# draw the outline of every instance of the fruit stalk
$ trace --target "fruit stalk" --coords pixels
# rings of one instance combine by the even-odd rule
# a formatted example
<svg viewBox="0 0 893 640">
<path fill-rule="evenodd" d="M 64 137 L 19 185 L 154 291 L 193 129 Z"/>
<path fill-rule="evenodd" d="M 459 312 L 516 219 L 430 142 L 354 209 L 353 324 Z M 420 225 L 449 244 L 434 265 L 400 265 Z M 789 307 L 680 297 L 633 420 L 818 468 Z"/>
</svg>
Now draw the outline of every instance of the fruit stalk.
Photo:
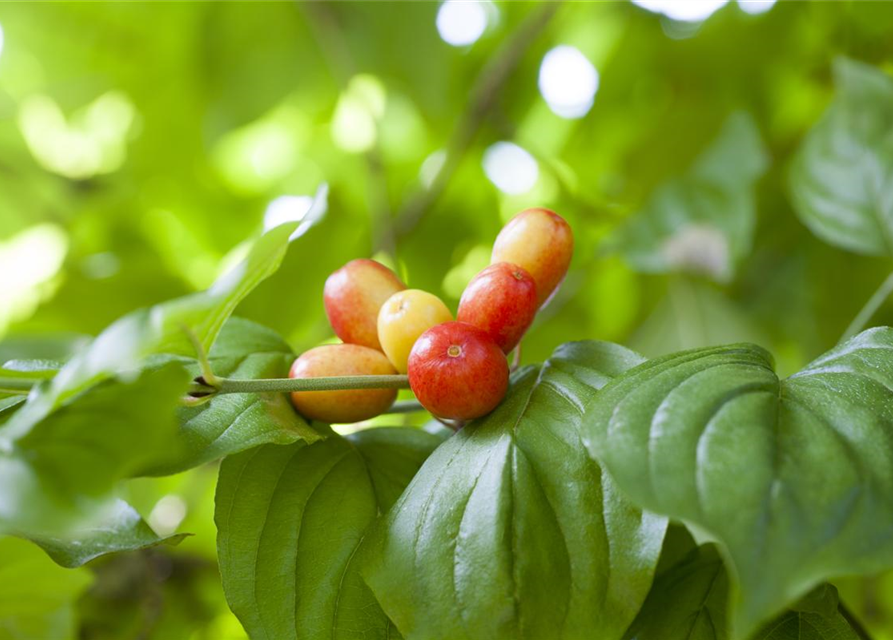
<svg viewBox="0 0 893 640">
<path fill-rule="evenodd" d="M 190 390 L 190 395 L 197 396 L 211 394 L 283 392 L 326 391 L 368 389 L 398 389 L 409 388 L 408 377 L 404 375 L 358 375 L 356 376 L 336 376 L 308 378 L 242 379 L 219 378 L 216 385 L 209 385 L 197 380 Z"/>
</svg>

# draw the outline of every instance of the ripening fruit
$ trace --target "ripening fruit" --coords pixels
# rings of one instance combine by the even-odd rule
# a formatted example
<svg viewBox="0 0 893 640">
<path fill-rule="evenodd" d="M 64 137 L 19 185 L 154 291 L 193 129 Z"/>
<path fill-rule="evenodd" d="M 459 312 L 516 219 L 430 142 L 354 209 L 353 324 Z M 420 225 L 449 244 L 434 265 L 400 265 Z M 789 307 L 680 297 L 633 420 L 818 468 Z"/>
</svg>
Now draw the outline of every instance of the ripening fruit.
<svg viewBox="0 0 893 640">
<path fill-rule="evenodd" d="M 371 389 L 365 390 L 313 391 L 290 393 L 292 404 L 304 417 L 329 423 L 350 423 L 365 420 L 381 414 L 393 404 L 397 394 L 397 389 Z M 293 364 L 289 373 L 290 378 L 367 375 L 392 375 L 396 373 L 388 360 L 380 351 L 354 344 L 332 344 L 313 348 L 299 356 Z"/>
<path fill-rule="evenodd" d="M 377 321 L 379 311 L 384 302 L 393 294 L 406 288 L 400 280 L 390 269 L 375 261 L 366 259 L 355 259 L 331 274 L 326 281 L 324 288 L 324 305 L 330 323 L 336 335 L 345 343 L 357 344 L 380 350 L 381 346 L 378 338 Z"/>
<path fill-rule="evenodd" d="M 453 317 L 449 309 L 437 296 L 421 290 L 411 289 L 395 293 L 382 305 L 378 318 L 378 336 L 384 352 L 399 373 L 407 373 L 407 364 L 410 352 L 417 339 L 428 329 L 442 323 L 452 321 Z"/>
<path fill-rule="evenodd" d="M 509 353 L 519 342 L 533 321 L 539 306 L 535 283 L 529 272 L 516 265 L 502 262 L 491 265 L 476 275 L 463 292 L 458 309 L 457 320 L 473 325 L 485 331 L 505 353 Z"/>
<path fill-rule="evenodd" d="M 573 251 L 573 236 L 571 228 L 562 217 L 550 210 L 543 208 L 534 208 L 522 211 L 506 224 L 497 236 L 493 249 L 491 263 L 506 262 L 522 267 L 531 275 L 536 283 L 539 305 L 543 304 L 557 288 L 567 272 Z"/>
<path fill-rule="evenodd" d="M 448 322 L 429 329 L 417 341 L 410 354 L 408 369 L 409 383 L 419 402 L 431 413 L 442 418 L 468 420 L 482 416 L 490 412 L 501 402 L 507 391 L 509 376 L 508 364 L 504 353 L 484 331 L 466 323 L 458 322 Z"/>
</svg>

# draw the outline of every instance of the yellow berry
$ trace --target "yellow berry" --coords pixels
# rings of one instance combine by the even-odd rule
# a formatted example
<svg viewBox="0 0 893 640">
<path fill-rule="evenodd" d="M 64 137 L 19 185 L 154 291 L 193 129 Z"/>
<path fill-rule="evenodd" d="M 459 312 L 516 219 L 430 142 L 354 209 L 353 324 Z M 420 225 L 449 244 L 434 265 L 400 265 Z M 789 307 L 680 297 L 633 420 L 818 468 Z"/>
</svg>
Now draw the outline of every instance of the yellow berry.
<svg viewBox="0 0 893 640">
<path fill-rule="evenodd" d="M 394 293 L 383 305 L 378 315 L 378 337 L 384 352 L 398 372 L 406 374 L 409 355 L 417 339 L 429 328 L 453 320 L 453 316 L 447 306 L 436 296 L 424 291 L 411 289 Z"/>
</svg>

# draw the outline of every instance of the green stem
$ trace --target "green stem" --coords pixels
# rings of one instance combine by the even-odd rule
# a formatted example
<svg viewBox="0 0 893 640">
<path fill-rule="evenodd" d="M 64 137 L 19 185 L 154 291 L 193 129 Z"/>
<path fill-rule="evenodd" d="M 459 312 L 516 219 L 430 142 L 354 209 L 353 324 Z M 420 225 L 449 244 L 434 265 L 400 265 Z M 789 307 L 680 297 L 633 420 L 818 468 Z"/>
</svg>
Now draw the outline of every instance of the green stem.
<svg viewBox="0 0 893 640">
<path fill-rule="evenodd" d="M 234 379 L 217 377 L 212 381 L 199 378 L 190 386 L 189 395 L 193 397 L 202 397 L 210 395 L 240 393 L 255 393 L 373 389 L 400 389 L 409 388 L 408 375 L 360 375 L 307 378 L 243 379 Z M 21 378 L 0 378 L 0 393 L 26 394 L 41 380 Z M 395 403 L 399 410 L 391 412 L 407 412 L 415 410 L 407 404 Z"/>
<path fill-rule="evenodd" d="M 408 377 L 404 375 L 361 375 L 357 376 L 347 376 L 304 378 L 259 379 L 240 379 L 218 378 L 215 385 L 198 385 L 198 392 L 223 394 L 232 393 L 251 393 L 346 390 L 369 389 L 398 389 L 409 388 Z"/>
<path fill-rule="evenodd" d="M 421 412 L 426 410 L 419 402 L 412 400 L 405 401 L 396 401 L 384 414 L 399 414 Z"/>
<path fill-rule="evenodd" d="M 841 343 L 852 337 L 862 331 L 884 302 L 893 292 L 893 273 L 891 273 L 882 283 L 850 324 L 840 339 Z"/>
</svg>

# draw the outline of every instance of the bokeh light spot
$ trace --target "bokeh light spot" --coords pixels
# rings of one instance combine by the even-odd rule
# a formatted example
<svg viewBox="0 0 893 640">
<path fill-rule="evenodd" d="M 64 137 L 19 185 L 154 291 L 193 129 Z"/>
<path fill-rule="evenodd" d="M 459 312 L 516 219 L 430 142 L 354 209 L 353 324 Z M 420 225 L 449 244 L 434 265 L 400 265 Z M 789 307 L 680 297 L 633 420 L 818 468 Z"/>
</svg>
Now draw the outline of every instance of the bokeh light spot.
<svg viewBox="0 0 893 640">
<path fill-rule="evenodd" d="M 4 45 L 4 32 L 2 26 L 2 24 L 0 24 L 0 56 L 2 56 Z"/>
<path fill-rule="evenodd" d="M 377 137 L 377 122 L 384 114 L 386 103 L 386 93 L 383 85 L 379 79 L 373 76 L 363 74 L 353 77 L 337 103 L 331 126 L 332 138 L 336 145 L 345 151 L 355 153 L 367 151 L 375 144 Z"/>
<path fill-rule="evenodd" d="M 673 20 L 688 22 L 702 22 L 727 3 L 729 0 L 631 0 L 637 5 L 649 11 L 662 14 Z"/>
<path fill-rule="evenodd" d="M 22 104 L 19 114 L 19 126 L 32 154 L 38 162 L 48 170 L 71 179 L 86 179 L 95 175 L 112 173 L 122 165 L 126 157 L 126 140 L 136 117 L 136 111 L 131 101 L 122 93 L 110 90 L 67 119 L 59 105 L 50 97 L 38 94 L 31 96 Z"/>
<path fill-rule="evenodd" d="M 212 157 L 216 167 L 231 188 L 238 193 L 248 195 L 257 195 L 265 193 L 284 179 L 298 171 L 306 172 L 308 163 L 300 155 L 301 149 L 310 137 L 311 126 L 306 115 L 289 98 L 257 120 L 225 133 L 215 146 Z"/>
<path fill-rule="evenodd" d="M 581 118 L 591 109 L 599 84 L 598 72 L 588 59 L 576 48 L 568 45 L 560 45 L 549 51 L 544 57 L 540 67 L 538 84 L 541 93 L 552 111 L 563 118 Z"/>
<path fill-rule="evenodd" d="M 436 25 L 441 38 L 450 45 L 458 47 L 471 45 L 481 37 L 487 26 L 487 12 L 482 2 L 455 0 L 446 0 L 439 8 L 436 20 Z"/>
<path fill-rule="evenodd" d="M 187 504 L 179 495 L 169 494 L 163 497 L 156 503 L 149 516 L 148 521 L 153 530 L 160 536 L 166 536 L 175 533 L 177 529 L 187 515 Z"/>
<path fill-rule="evenodd" d="M 536 161 L 529 152 L 514 143 L 502 141 L 492 145 L 484 152 L 483 163 L 484 170 L 489 180 L 498 188 L 505 193 L 511 195 L 519 195 L 527 192 L 533 188 L 539 178 L 539 169 Z"/>
<path fill-rule="evenodd" d="M 0 299 L 4 300 L 0 308 L 0 335 L 13 322 L 26 318 L 32 314 L 40 302 L 53 292 L 51 284 L 62 266 L 68 247 L 68 237 L 63 229 L 53 224 L 41 224 L 28 228 L 0 245 Z"/>
<path fill-rule="evenodd" d="M 739 7 L 745 12 L 753 15 L 765 13 L 771 9 L 775 4 L 777 0 L 738 0 Z"/>
</svg>

